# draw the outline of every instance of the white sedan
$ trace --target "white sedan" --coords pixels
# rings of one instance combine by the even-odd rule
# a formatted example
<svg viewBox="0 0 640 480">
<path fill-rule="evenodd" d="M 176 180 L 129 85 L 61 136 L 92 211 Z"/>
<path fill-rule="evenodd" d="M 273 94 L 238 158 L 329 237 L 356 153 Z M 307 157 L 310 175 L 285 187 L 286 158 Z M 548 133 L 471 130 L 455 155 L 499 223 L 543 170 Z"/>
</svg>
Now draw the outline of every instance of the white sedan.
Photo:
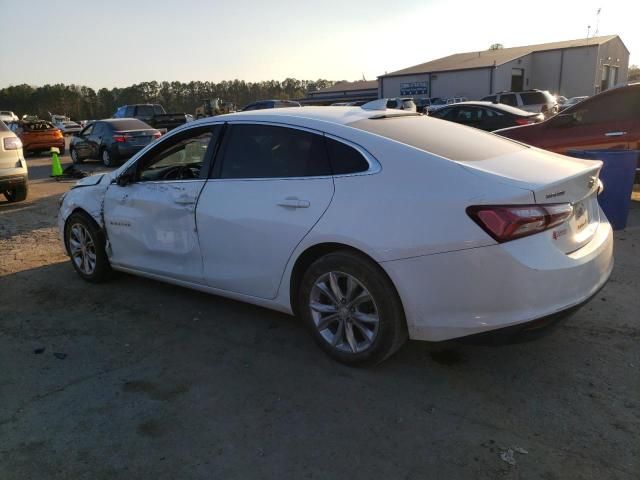
<svg viewBox="0 0 640 480">
<path fill-rule="evenodd" d="M 84 178 L 61 199 L 59 230 L 75 271 L 89 282 L 103 282 L 114 269 L 232 298 L 295 315 L 305 321 L 321 348 L 344 363 L 377 363 L 392 354 L 408 339 L 439 341 L 501 329 L 516 330 L 538 325 L 538 320 L 575 310 L 604 285 L 612 269 L 613 232 L 597 202 L 601 163 L 564 157 L 457 124 L 397 110 L 376 110 L 384 101 L 361 107 L 310 107 L 254 111 L 207 118 L 184 125 L 151 144 L 114 172 Z"/>
</svg>

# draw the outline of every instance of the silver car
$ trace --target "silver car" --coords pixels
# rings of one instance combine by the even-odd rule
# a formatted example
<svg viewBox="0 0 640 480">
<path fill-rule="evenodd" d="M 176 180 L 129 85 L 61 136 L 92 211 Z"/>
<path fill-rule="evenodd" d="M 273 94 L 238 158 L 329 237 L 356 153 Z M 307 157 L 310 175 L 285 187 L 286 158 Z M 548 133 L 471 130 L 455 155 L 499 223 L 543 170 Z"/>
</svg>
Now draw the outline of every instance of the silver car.
<svg viewBox="0 0 640 480">
<path fill-rule="evenodd" d="M 27 165 L 23 153 L 21 140 L 8 128 L 4 122 L 0 121 L 0 191 L 6 198 L 10 202 L 22 201 L 26 199 L 28 191 L 28 176 Z"/>
</svg>

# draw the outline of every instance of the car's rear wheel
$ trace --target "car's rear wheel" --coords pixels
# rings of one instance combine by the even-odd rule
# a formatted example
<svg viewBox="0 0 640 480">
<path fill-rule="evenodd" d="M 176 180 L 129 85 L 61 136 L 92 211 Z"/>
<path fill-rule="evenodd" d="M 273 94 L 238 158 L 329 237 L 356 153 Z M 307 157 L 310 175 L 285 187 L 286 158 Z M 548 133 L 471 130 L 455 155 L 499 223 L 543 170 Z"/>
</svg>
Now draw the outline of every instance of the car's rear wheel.
<svg viewBox="0 0 640 480">
<path fill-rule="evenodd" d="M 104 148 L 101 153 L 101 159 L 103 164 L 107 167 L 112 167 L 114 163 L 113 157 L 109 150 L 106 148 Z"/>
<path fill-rule="evenodd" d="M 15 202 L 23 201 L 27 198 L 28 192 L 28 186 L 25 182 L 25 184 L 17 186 L 11 189 L 4 192 L 4 195 L 8 202 Z"/>
<path fill-rule="evenodd" d="M 103 232 L 93 219 L 83 212 L 75 212 L 68 218 L 65 228 L 65 242 L 73 267 L 82 278 L 90 282 L 99 283 L 108 279 L 112 272 L 105 249 L 106 242 Z"/>
<path fill-rule="evenodd" d="M 73 165 L 74 164 L 79 164 L 83 163 L 83 160 L 80 159 L 76 149 L 74 148 L 70 148 L 70 153 Z"/>
<path fill-rule="evenodd" d="M 408 339 L 403 307 L 393 284 L 379 266 L 364 256 L 345 250 L 327 254 L 313 263 L 305 273 L 299 290 L 298 309 L 321 348 L 336 360 L 348 364 L 376 364 L 393 354 Z"/>
</svg>

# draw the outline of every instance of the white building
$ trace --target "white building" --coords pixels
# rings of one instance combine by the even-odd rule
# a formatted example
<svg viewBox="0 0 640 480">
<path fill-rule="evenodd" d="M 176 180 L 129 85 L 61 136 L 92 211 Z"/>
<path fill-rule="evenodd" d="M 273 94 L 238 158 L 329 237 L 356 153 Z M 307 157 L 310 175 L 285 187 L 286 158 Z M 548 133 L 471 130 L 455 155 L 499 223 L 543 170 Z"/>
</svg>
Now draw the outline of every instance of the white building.
<svg viewBox="0 0 640 480">
<path fill-rule="evenodd" d="M 425 63 L 386 74 L 378 77 L 379 97 L 411 96 L 415 98 L 459 96 L 474 100 L 496 92 L 541 89 L 569 97 L 595 94 L 622 83 L 626 83 L 630 53 L 618 35 L 610 35 L 590 38 L 518 47 L 455 54 Z"/>
</svg>

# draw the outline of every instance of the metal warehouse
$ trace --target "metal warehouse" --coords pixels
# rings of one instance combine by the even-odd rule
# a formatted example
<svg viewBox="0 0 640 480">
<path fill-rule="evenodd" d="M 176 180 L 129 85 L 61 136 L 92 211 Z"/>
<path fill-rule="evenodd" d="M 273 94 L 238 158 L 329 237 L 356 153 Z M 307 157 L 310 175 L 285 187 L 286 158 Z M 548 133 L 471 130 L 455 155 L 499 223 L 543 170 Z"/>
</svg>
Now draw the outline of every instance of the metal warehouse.
<svg viewBox="0 0 640 480">
<path fill-rule="evenodd" d="M 593 95 L 627 81 L 629 52 L 618 35 L 612 35 L 543 44 L 455 54 L 418 65 L 379 76 L 379 97 L 411 96 L 415 98 L 430 97 L 465 97 L 469 99 L 477 99 L 496 92 L 535 89 L 547 90 L 567 97 Z"/>
</svg>

